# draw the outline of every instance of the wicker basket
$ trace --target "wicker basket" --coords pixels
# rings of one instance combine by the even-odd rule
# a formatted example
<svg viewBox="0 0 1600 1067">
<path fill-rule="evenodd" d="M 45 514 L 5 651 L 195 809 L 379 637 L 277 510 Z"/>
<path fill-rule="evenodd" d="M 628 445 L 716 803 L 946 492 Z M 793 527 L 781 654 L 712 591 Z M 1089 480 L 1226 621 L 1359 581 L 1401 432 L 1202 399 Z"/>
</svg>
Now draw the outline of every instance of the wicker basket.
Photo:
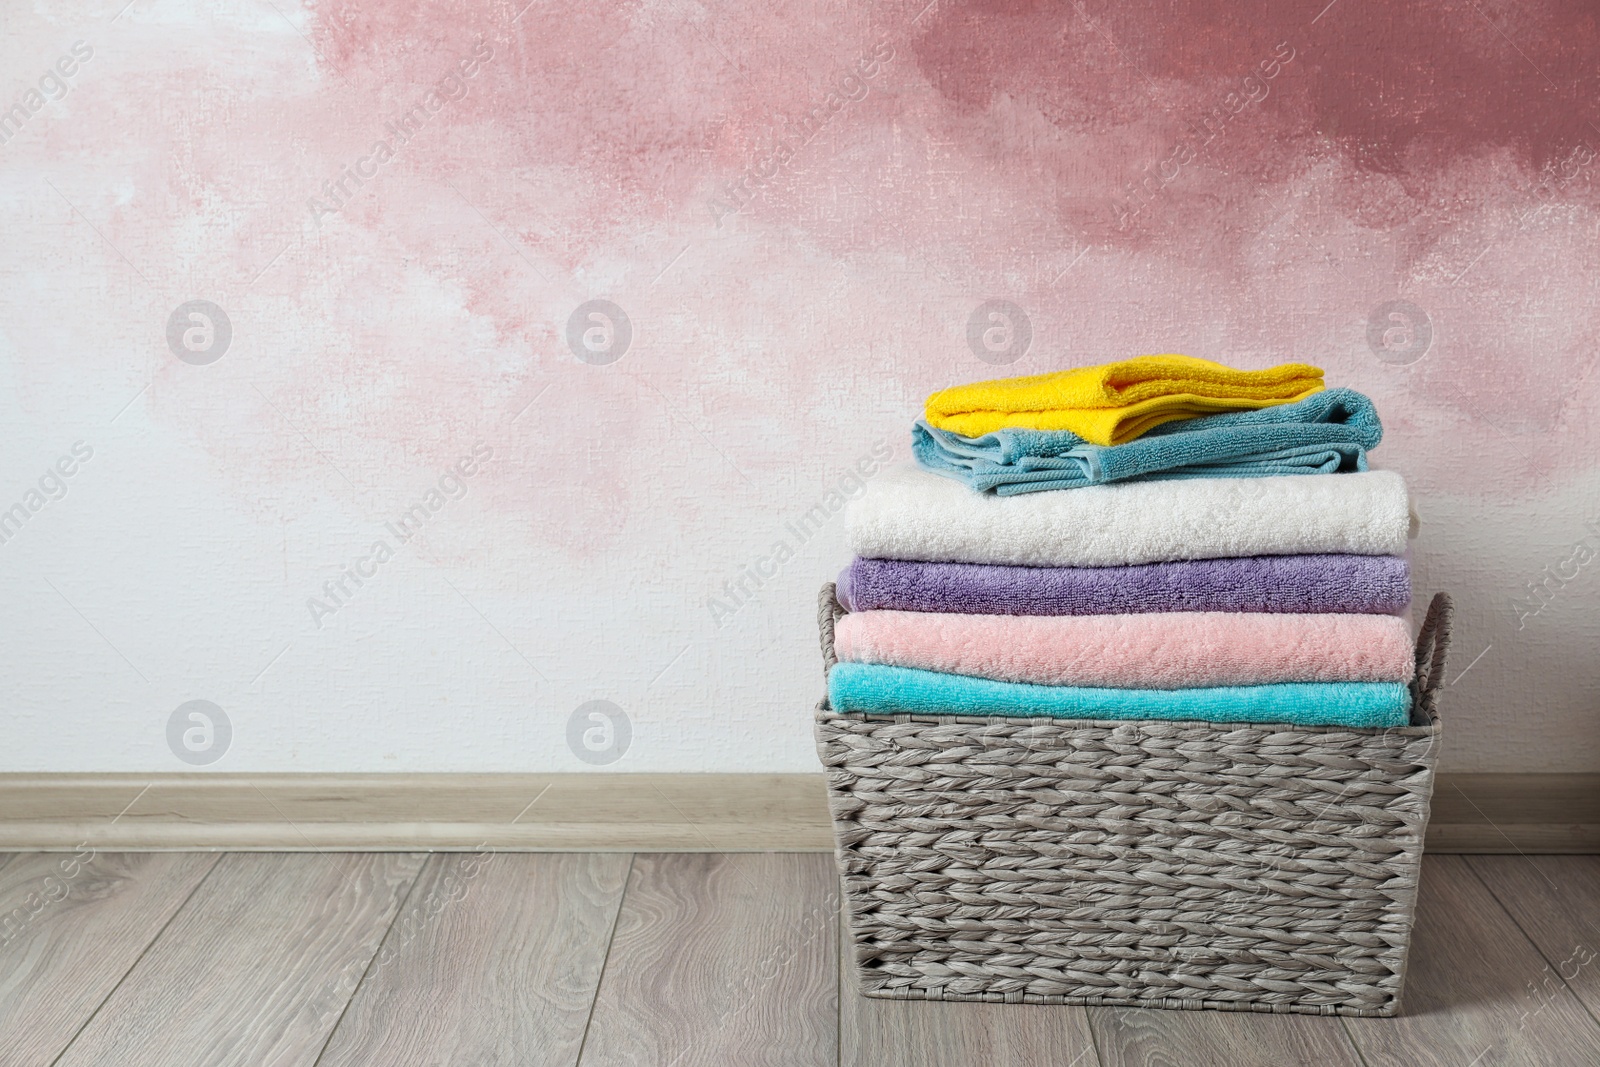
<svg viewBox="0 0 1600 1067">
<path fill-rule="evenodd" d="M 1442 592 L 1433 599 L 1418 638 L 1412 725 L 1392 729 L 1316 728 L 1290 725 L 837 714 L 819 704 L 816 725 L 863 993 L 873 997 L 1389 1016 L 1398 1009 L 1441 729 L 1435 701 L 1448 643 L 1451 602 Z M 820 617 L 825 664 L 834 665 L 833 626 L 842 612 L 831 584 L 823 589 Z"/>
</svg>

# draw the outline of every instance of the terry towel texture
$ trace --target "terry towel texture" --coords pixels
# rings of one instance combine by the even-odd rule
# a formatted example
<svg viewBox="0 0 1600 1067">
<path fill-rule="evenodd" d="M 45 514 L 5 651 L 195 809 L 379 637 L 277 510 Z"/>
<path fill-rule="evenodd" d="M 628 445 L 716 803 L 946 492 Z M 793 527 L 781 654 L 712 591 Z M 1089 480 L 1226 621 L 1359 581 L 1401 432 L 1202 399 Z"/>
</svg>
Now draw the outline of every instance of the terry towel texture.
<svg viewBox="0 0 1600 1067">
<path fill-rule="evenodd" d="M 1140 481 L 1061 492 L 1003 496 L 973 493 L 960 483 L 911 465 L 883 471 L 847 510 L 848 538 L 853 555 L 860 557 L 1041 566 L 1111 566 L 1187 559 L 1316 553 L 1396 555 L 1403 553 L 1410 524 L 1404 480 L 1392 471 L 1367 471 L 1326 478 L 1297 476 Z"/>
<path fill-rule="evenodd" d="M 1109 483 L 1135 478 L 1258 477 L 1289 474 L 1314 474 L 1367 470 L 1366 452 L 1381 442 L 1382 428 L 1372 401 L 1352 389 L 1324 390 L 1298 402 L 1258 410 L 1207 416 L 1164 424 L 1128 443 L 1111 447 L 1095 445 L 1068 431 L 1004 429 L 972 439 L 919 421 L 913 428 L 913 453 L 920 466 L 963 482 L 976 490 L 1009 495 Z"/>
<path fill-rule="evenodd" d="M 1186 612 L 1066 617 L 939 614 L 893 611 L 846 613 L 835 625 L 835 650 L 839 661 L 885 665 L 1036 685 L 1152 689 L 1241 686 L 1294 682 L 1408 682 L 1415 672 L 1414 653 L 1408 626 L 1398 617 L 1382 615 L 1280 614 Z"/>
<path fill-rule="evenodd" d="M 891 610 L 992 615 L 1085 615 L 1180 611 L 1307 613 L 1396 613 L 1405 609 L 1411 598 L 1409 567 L 1405 557 L 1316 554 L 1209 559 L 1104 567 L 1037 567 L 857 558 L 838 576 L 838 600 L 849 611 Z"/>
<path fill-rule="evenodd" d="M 985 381 L 945 389 L 929 397 L 924 412 L 929 425 L 973 438 L 1005 428 L 1070 431 L 1094 445 L 1122 444 L 1165 422 L 1218 412 L 1256 409 L 1300 400 L 1323 388 L 1323 371 L 1305 364 L 1284 364 L 1261 371 L 1239 371 L 1210 361 L 1178 355 L 1159 355 L 1040 375 Z"/>
<path fill-rule="evenodd" d="M 1046 717 L 1060 718 L 1202 720 L 1216 722 L 1274 722 L 1313 726 L 1393 727 L 1407 724 L 1412 696 L 1406 684 L 1386 682 L 1301 683 L 1165 690 L 1029 685 L 889 666 L 839 662 L 828 673 L 829 702 L 834 711 L 884 715 L 895 714 Z"/>
</svg>

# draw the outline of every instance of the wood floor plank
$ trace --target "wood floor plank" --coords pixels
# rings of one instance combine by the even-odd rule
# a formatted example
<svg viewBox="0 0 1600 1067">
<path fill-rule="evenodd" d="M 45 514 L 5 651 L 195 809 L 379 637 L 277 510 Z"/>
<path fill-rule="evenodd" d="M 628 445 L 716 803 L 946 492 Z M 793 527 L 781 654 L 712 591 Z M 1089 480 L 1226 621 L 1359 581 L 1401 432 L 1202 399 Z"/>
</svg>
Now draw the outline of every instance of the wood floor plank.
<svg viewBox="0 0 1600 1067">
<path fill-rule="evenodd" d="M 1081 1007 L 874 999 L 862 996 L 850 946 L 848 920 L 840 917 L 840 1067 L 972 1067 L 979 1064 L 1015 1067 L 1095 1067 L 1099 1064 L 1086 1011 Z"/>
<path fill-rule="evenodd" d="M 0 1040 L 0 1064 L 50 1064 L 133 965 L 218 860 L 215 854 L 155 854 L 99 853 L 86 847 L 75 852 L 9 855 L 0 861 Z"/>
<path fill-rule="evenodd" d="M 436 854 L 427 865 L 335 1031 L 317 1067 L 365 1067 L 372 1064 L 460 1064 L 475 1067 L 569 1067 L 576 1062 L 629 869 L 627 854 L 499 854 Z"/>
<path fill-rule="evenodd" d="M 1345 1019 L 1347 1029 L 1369 1067 L 1458 1067 L 1497 1064 L 1600 1064 L 1600 1029 L 1569 990 L 1558 982 L 1544 987 L 1545 960 L 1460 856 L 1426 856 L 1401 1016 L 1391 1019 Z"/>
<path fill-rule="evenodd" d="M 1600 856 L 1475 856 L 1468 862 L 1543 955 L 1550 970 L 1535 983 L 1540 986 L 1552 981 L 1563 981 L 1596 1017 L 1600 1017 Z"/>
<path fill-rule="evenodd" d="M 832 857 L 812 854 L 675 854 L 636 856 L 582 1053 L 582 1067 L 683 1067 L 739 1065 L 834 1065 L 837 1056 L 836 881 Z"/>
<path fill-rule="evenodd" d="M 151 1067 L 176 1063 L 191 1067 L 283 1067 L 313 1063 L 421 868 L 424 856 L 403 854 L 250 854 L 227 854 L 68 1047 L 59 1066 Z"/>
<path fill-rule="evenodd" d="M 1103 1067 L 1166 1067 L 1177 1064 L 1271 1064 L 1275 1067 L 1361 1067 L 1361 1062 L 1338 1018 L 1264 1013 L 1094 1007 L 1087 1009 Z"/>
</svg>

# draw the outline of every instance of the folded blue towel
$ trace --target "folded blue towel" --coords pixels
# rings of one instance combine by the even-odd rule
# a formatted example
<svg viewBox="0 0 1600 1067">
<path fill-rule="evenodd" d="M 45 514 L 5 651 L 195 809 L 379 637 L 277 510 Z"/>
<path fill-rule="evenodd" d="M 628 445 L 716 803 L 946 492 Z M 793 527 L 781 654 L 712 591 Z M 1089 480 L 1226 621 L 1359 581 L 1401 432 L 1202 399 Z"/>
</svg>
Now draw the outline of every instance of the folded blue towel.
<svg viewBox="0 0 1600 1067">
<path fill-rule="evenodd" d="M 1072 432 L 1005 429 L 976 438 L 965 437 L 918 420 L 913 429 L 913 454 L 922 467 L 967 483 L 978 492 L 992 489 L 1002 495 L 1071 488 L 1142 478 L 1251 477 L 1367 470 L 1366 452 L 1380 442 L 1383 430 L 1371 400 L 1354 390 L 1324 390 L 1296 403 L 1166 423 L 1125 444 L 1107 447 L 1089 444 Z"/>
<path fill-rule="evenodd" d="M 1395 727 L 1408 724 L 1411 702 L 1409 686 L 1399 683 L 1297 683 L 1167 690 L 1154 690 L 1036 685 L 881 665 L 839 662 L 828 673 L 829 703 L 835 711 L 880 715 L 897 714 L 1044 717 L 1076 719 L 1147 719 L 1296 724 L 1308 726 Z"/>
</svg>

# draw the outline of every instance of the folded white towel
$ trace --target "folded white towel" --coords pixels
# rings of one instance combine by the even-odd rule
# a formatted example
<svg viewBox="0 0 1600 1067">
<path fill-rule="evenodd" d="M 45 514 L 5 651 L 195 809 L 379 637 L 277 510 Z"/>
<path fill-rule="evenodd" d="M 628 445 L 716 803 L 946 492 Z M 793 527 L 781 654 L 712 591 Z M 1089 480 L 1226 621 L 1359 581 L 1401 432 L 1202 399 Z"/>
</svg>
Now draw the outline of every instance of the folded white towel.
<svg viewBox="0 0 1600 1067">
<path fill-rule="evenodd" d="M 850 547 L 856 556 L 931 561 L 1048 566 L 1105 566 L 1222 557 L 1324 553 L 1399 555 L 1405 551 L 1409 524 L 1408 496 L 1402 477 L 1390 471 L 1249 478 L 1162 480 L 1086 487 L 1005 497 L 973 491 L 963 484 L 911 465 L 882 472 L 847 510 Z"/>
</svg>

